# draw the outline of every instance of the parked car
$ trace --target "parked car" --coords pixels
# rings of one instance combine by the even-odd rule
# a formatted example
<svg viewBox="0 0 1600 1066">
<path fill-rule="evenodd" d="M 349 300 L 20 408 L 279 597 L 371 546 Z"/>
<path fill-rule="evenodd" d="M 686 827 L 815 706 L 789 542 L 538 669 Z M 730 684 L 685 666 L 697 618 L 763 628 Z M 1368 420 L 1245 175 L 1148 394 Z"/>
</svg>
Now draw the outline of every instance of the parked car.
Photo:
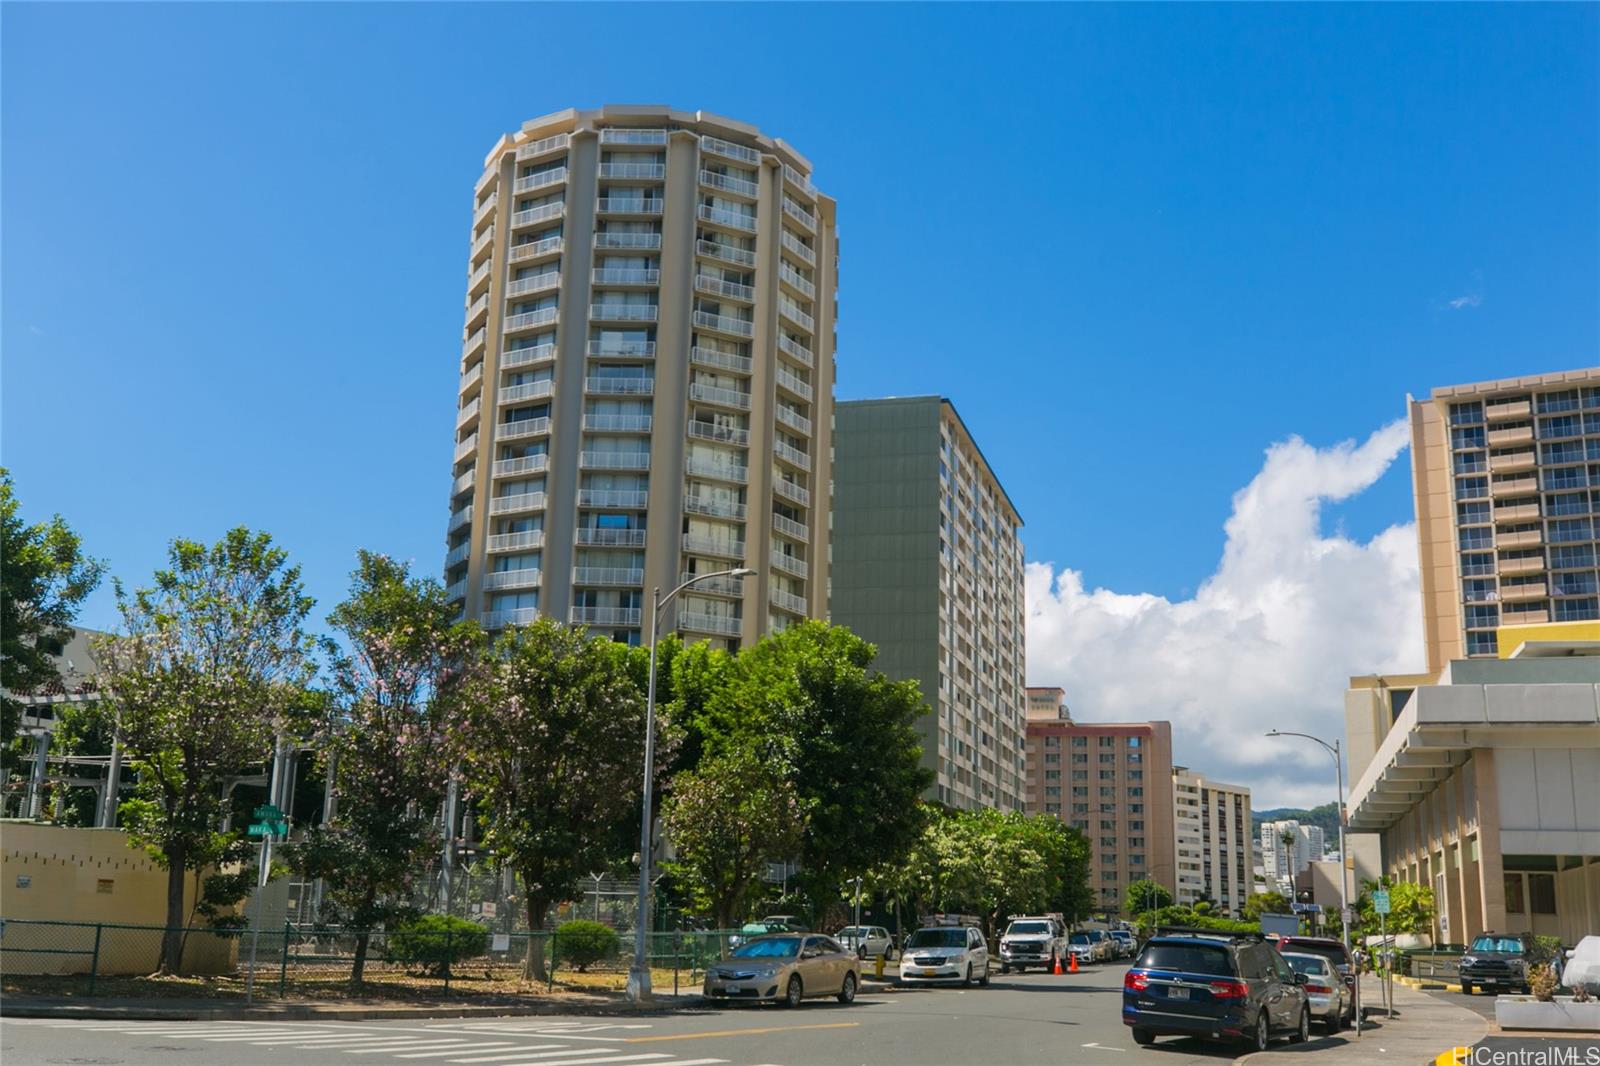
<svg viewBox="0 0 1600 1066">
<path fill-rule="evenodd" d="M 1080 965 L 1097 961 L 1097 952 L 1095 944 L 1091 937 L 1085 932 L 1072 933 L 1068 938 L 1067 949 L 1069 956 L 1076 957 Z"/>
<path fill-rule="evenodd" d="M 1108 932 L 1102 929 L 1086 930 L 1094 949 L 1097 961 L 1112 961 L 1116 956 L 1117 947 L 1115 942 Z"/>
<path fill-rule="evenodd" d="M 809 925 L 799 915 L 768 915 L 759 920 L 766 923 L 784 926 L 791 930 L 800 932 L 809 931 Z"/>
<path fill-rule="evenodd" d="M 853 1002 L 860 984 L 860 959 L 833 938 L 815 934 L 782 933 L 758 936 L 738 946 L 729 957 L 709 966 L 702 991 L 707 999 L 763 1001 L 774 1000 L 797 1008 L 804 998 L 831 995 L 846 1004 Z"/>
<path fill-rule="evenodd" d="M 1123 929 L 1110 930 L 1110 936 L 1115 942 L 1118 949 L 1116 953 L 1116 958 L 1132 958 L 1138 954 L 1138 940 L 1133 932 Z"/>
<path fill-rule="evenodd" d="M 1007 973 L 1013 969 L 1023 973 L 1029 965 L 1053 970 L 1057 961 L 1065 956 L 1065 930 L 1059 920 L 1050 916 L 1018 916 L 1010 921 L 1000 941 L 1001 973 Z"/>
<path fill-rule="evenodd" d="M 1534 960 L 1534 942 L 1531 934 L 1501 934 L 1485 932 L 1473 940 L 1460 960 L 1460 986 L 1463 994 L 1472 995 L 1477 988 L 1519 990 L 1525 994 L 1529 992 L 1529 966 Z"/>
<path fill-rule="evenodd" d="M 1590 935 L 1582 938 L 1575 947 L 1567 953 L 1561 983 L 1575 992 L 1580 986 L 1585 988 L 1592 994 L 1600 995 L 1600 936 Z"/>
<path fill-rule="evenodd" d="M 1136 1044 L 1149 1045 L 1158 1036 L 1172 1034 L 1245 1041 L 1255 1050 L 1265 1050 L 1275 1035 L 1288 1034 L 1294 1043 L 1309 1040 L 1310 1010 L 1305 975 L 1297 975 L 1285 959 L 1257 934 L 1228 934 L 1202 930 L 1164 929 L 1146 943 L 1138 959 L 1125 975 L 1122 1016 Z"/>
<path fill-rule="evenodd" d="M 1346 1026 L 1353 1026 L 1359 1008 L 1357 974 L 1353 957 L 1341 940 L 1334 938 L 1293 935 L 1285 935 L 1276 937 L 1276 948 L 1281 952 L 1321 955 L 1329 961 L 1340 974 L 1345 986 L 1346 1013 L 1343 1020 Z"/>
<path fill-rule="evenodd" d="M 1327 1033 L 1336 1033 L 1345 1027 L 1347 1015 L 1351 1013 L 1349 993 L 1342 976 L 1332 961 L 1323 955 L 1285 951 L 1282 956 L 1296 973 L 1305 975 L 1308 979 L 1305 986 L 1312 1018 L 1321 1023 Z"/>
<path fill-rule="evenodd" d="M 900 981 L 905 984 L 926 982 L 957 981 L 970 987 L 974 982 L 987 987 L 990 979 L 990 958 L 981 930 L 971 925 L 938 925 L 919 928 L 907 940 L 903 949 L 900 967 Z"/>
<path fill-rule="evenodd" d="M 763 920 L 744 924 L 739 931 L 729 937 L 729 947 L 734 948 L 757 937 L 775 933 L 802 932 L 803 930 L 791 927 L 785 923 Z"/>
<path fill-rule="evenodd" d="M 886 928 L 875 926 L 847 926 L 834 935 L 846 949 L 855 951 L 861 959 L 882 957 L 888 962 L 898 957 L 893 938 Z"/>
</svg>

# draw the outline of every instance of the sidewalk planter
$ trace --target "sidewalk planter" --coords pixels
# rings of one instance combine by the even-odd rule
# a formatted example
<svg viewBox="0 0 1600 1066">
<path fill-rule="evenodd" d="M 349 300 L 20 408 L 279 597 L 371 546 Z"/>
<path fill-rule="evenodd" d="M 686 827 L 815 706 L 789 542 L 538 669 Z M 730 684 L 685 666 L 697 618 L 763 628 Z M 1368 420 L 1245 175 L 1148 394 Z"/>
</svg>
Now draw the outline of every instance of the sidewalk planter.
<svg viewBox="0 0 1600 1066">
<path fill-rule="evenodd" d="M 1502 1029 L 1561 1030 L 1600 1032 L 1600 999 L 1585 1003 L 1575 1003 L 1571 997 L 1558 996 L 1552 1002 L 1542 1002 L 1531 996 L 1519 995 L 1501 995 L 1496 998 L 1495 1011 L 1496 1021 Z"/>
</svg>

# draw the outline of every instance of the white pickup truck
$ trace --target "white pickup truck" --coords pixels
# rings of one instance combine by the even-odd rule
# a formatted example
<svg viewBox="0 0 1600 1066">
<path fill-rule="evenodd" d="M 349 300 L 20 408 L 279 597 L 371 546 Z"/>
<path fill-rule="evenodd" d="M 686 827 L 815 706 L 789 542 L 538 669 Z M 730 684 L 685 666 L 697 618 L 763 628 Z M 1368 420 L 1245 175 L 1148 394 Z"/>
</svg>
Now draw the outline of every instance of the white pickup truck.
<svg viewBox="0 0 1600 1066">
<path fill-rule="evenodd" d="M 1020 972 L 1031 966 L 1052 970 L 1057 960 L 1066 958 L 1066 931 L 1060 920 L 1053 916 L 1018 916 L 1011 920 L 1000 941 L 1001 973 L 1007 973 L 1014 969 Z"/>
</svg>

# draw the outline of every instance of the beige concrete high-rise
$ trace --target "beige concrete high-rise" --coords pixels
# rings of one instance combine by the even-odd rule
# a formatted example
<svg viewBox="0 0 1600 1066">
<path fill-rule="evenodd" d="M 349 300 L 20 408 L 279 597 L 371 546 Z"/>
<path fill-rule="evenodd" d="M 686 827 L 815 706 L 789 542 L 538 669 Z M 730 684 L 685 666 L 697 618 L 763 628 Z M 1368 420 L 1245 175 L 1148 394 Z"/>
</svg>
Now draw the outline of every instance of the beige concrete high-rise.
<svg viewBox="0 0 1600 1066">
<path fill-rule="evenodd" d="M 736 120 L 659 106 L 608 106 L 595 110 L 567 110 L 532 120 L 494 144 L 475 190 L 445 572 L 450 595 L 491 630 L 546 615 L 635 643 L 648 632 L 649 589 L 669 590 L 688 577 L 746 565 L 756 576 L 703 582 L 678 596 L 662 627 L 733 646 L 826 611 L 836 268 L 835 203 L 812 186 L 809 162 L 786 143 Z"/>
<path fill-rule="evenodd" d="M 1414 487 L 1418 529 L 1428 672 L 1435 675 L 1449 660 L 1510 653 L 1509 643 L 1542 634 L 1534 627 L 1551 623 L 1585 623 L 1600 619 L 1600 570 L 1597 566 L 1600 500 L 1600 366 L 1579 370 L 1436 388 L 1428 400 L 1409 399 Z"/>
<path fill-rule="evenodd" d="M 1214 901 L 1225 913 L 1238 914 L 1253 891 L 1253 837 L 1250 789 L 1220 782 L 1182 766 L 1173 766 L 1172 775 L 1175 810 L 1174 825 L 1176 856 L 1176 902 L 1189 905 L 1205 897 Z"/>
</svg>

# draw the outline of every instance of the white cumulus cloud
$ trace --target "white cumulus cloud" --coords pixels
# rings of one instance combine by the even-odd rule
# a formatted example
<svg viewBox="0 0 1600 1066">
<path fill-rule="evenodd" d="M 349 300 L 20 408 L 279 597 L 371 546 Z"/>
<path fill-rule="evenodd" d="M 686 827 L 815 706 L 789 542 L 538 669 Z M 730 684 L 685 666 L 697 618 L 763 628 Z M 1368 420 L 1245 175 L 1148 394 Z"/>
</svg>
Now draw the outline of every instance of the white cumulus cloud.
<svg viewBox="0 0 1600 1066">
<path fill-rule="evenodd" d="M 1343 693 L 1349 676 L 1420 669 L 1423 656 L 1415 524 L 1393 525 L 1363 543 L 1322 527 L 1322 506 L 1357 495 L 1377 481 L 1408 444 L 1408 428 L 1403 420 L 1384 426 L 1359 445 L 1352 441 L 1319 450 L 1297 437 L 1270 446 L 1262 470 L 1234 496 L 1222 558 L 1191 599 L 1173 600 L 1154 594 L 1086 588 L 1081 572 L 1040 561 L 1027 566 L 1027 659 L 1030 684 L 1062 686 L 1075 718 L 1081 721 L 1171 720 L 1176 761 L 1224 781 L 1251 786 L 1255 808 L 1328 803 L 1335 796 L 1331 759 L 1309 740 L 1264 738 L 1271 728 L 1291 729 L 1331 739 L 1343 736 Z"/>
</svg>

